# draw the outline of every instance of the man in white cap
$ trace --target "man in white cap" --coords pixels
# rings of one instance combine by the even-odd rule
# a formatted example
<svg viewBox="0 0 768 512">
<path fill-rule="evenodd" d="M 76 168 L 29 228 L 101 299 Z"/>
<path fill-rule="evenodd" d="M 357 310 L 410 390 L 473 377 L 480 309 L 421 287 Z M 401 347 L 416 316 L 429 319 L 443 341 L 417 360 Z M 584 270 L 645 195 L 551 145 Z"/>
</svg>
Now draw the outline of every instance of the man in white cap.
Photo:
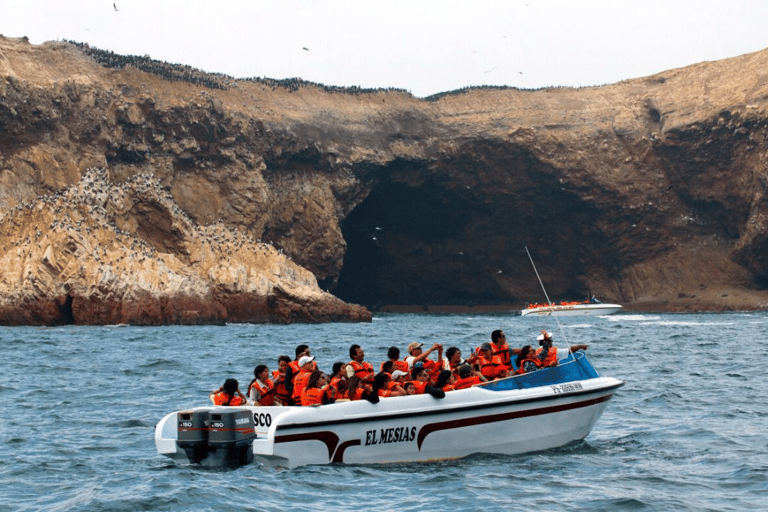
<svg viewBox="0 0 768 512">
<path fill-rule="evenodd" d="M 553 347 L 552 333 L 542 329 L 537 339 L 541 348 L 537 349 L 536 354 L 542 361 L 542 367 L 553 367 L 558 365 L 558 348 Z M 581 350 L 587 350 L 588 346 L 584 344 L 579 344 L 575 345 L 571 345 L 568 352 L 573 352 Z M 564 354 L 562 358 L 566 357 Z"/>
<path fill-rule="evenodd" d="M 293 383 L 293 390 L 292 397 L 297 405 L 301 405 L 301 399 L 302 393 L 306 387 L 309 378 L 314 370 L 314 356 L 309 355 L 301 356 L 298 362 L 299 368 L 299 372 L 295 377 Z"/>
</svg>

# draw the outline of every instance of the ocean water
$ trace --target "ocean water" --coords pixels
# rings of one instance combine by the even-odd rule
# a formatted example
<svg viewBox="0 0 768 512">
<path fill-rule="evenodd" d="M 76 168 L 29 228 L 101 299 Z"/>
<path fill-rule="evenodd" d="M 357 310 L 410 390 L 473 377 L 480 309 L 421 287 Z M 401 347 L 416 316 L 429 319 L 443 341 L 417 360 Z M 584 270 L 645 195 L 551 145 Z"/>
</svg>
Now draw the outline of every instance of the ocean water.
<svg viewBox="0 0 768 512">
<path fill-rule="evenodd" d="M 418 511 L 429 510 L 648 510 L 735 511 L 768 509 L 768 390 L 766 345 L 768 318 L 764 313 L 685 314 L 621 314 L 605 317 L 534 319 L 498 314 L 379 314 L 371 323 L 279 326 L 245 325 L 189 327 L 127 327 L 0 328 L 0 359 L 3 369 L 0 384 L 0 510 L 93 511 L 193 510 L 197 511 L 368 510 Z M 309 466 L 286 471 L 256 464 L 228 470 L 177 465 L 155 452 L 154 425 L 165 413 L 207 403 L 207 394 L 232 376 L 246 386 L 255 364 L 266 363 L 274 370 L 277 355 L 292 355 L 296 344 L 309 344 L 322 369 L 329 370 L 334 361 L 347 361 L 349 344 L 359 343 L 375 366 L 385 359 L 388 346 L 406 347 L 410 341 L 458 346 L 465 355 L 498 328 L 504 329 L 511 346 L 532 343 L 541 328 L 550 329 L 558 340 L 591 345 L 587 353 L 598 373 L 625 381 L 586 440 L 549 451 L 512 456 L 478 454 L 461 460 L 414 464 Z"/>
</svg>

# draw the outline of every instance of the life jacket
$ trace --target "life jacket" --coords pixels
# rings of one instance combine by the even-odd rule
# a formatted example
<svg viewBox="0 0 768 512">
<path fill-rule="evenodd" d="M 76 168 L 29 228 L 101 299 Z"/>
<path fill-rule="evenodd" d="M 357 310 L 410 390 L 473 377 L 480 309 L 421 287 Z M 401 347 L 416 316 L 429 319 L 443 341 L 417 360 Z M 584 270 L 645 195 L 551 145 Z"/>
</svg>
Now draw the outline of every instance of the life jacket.
<svg viewBox="0 0 768 512">
<path fill-rule="evenodd" d="M 502 364 L 500 356 L 493 356 L 490 360 L 482 356 L 478 356 L 478 363 L 480 366 L 480 370 L 483 376 L 490 380 L 496 379 L 503 370 L 509 370 L 507 366 Z"/>
<path fill-rule="evenodd" d="M 407 373 L 409 372 L 409 367 L 407 362 L 406 361 L 392 360 L 394 364 L 393 372 L 395 370 L 399 370 L 404 372 Z M 380 370 L 381 371 L 383 372 L 383 367 L 386 362 L 387 361 L 383 362 L 382 362 Z"/>
<path fill-rule="evenodd" d="M 371 364 L 367 362 L 359 363 L 353 360 L 349 363 L 353 368 L 356 376 L 364 381 L 371 381 L 374 377 L 374 370 Z"/>
<path fill-rule="evenodd" d="M 455 385 L 451 384 L 447 384 L 440 388 L 441 389 L 446 392 L 449 391 L 451 391 L 455 389 Z"/>
<path fill-rule="evenodd" d="M 238 395 L 232 396 L 227 393 L 223 391 L 213 394 L 213 401 L 214 405 L 225 406 L 237 406 L 244 405 L 245 401 L 242 397 Z"/>
<path fill-rule="evenodd" d="M 509 347 L 505 340 L 501 346 L 496 345 L 496 343 L 491 343 L 492 351 L 492 356 L 498 356 L 501 358 L 501 362 L 509 368 L 511 368 L 511 361 Z"/>
<path fill-rule="evenodd" d="M 303 405 L 301 400 L 302 394 L 307 384 L 312 372 L 310 371 L 301 370 L 299 374 L 294 378 L 294 390 L 293 388 L 292 398 L 297 405 Z"/>
<path fill-rule="evenodd" d="M 347 380 L 345 377 L 340 377 L 336 376 L 331 379 L 329 383 L 330 387 L 336 390 L 337 396 L 341 396 L 341 392 L 346 390 Z"/>
<path fill-rule="evenodd" d="M 558 359 L 557 354 L 557 348 L 553 347 L 549 347 L 548 351 L 545 357 L 541 363 L 540 367 L 546 367 L 553 366 L 553 363 L 557 363 Z M 544 348 L 542 347 L 536 350 L 536 355 L 539 356 L 543 352 Z"/>
<path fill-rule="evenodd" d="M 273 373 L 274 391 L 274 397 L 283 405 L 290 405 L 291 394 L 288 390 L 285 385 L 285 375 L 281 370 L 277 370 L 272 372 Z"/>
<path fill-rule="evenodd" d="M 327 389 L 313 388 L 305 388 L 302 393 L 301 398 L 301 405 L 304 406 L 322 404 L 327 395 Z"/>
<path fill-rule="evenodd" d="M 260 397 L 257 403 L 262 406 L 272 406 L 274 403 L 274 384 L 271 379 L 267 379 L 264 387 L 260 386 L 257 379 L 253 379 L 249 385 L 246 396 L 250 398 L 250 390 L 254 387 L 258 390 Z"/>
<path fill-rule="evenodd" d="M 422 381 L 414 380 L 413 383 L 415 390 L 415 394 L 424 394 L 426 388 L 430 383 L 426 381 Z"/>
<path fill-rule="evenodd" d="M 457 379 L 453 386 L 457 390 L 461 389 L 465 389 L 477 384 L 481 383 L 483 381 L 477 375 L 473 375 L 469 377 Z"/>
<path fill-rule="evenodd" d="M 525 368 L 527 362 L 531 362 L 535 364 L 540 369 L 543 365 L 542 361 L 536 356 L 532 357 L 529 357 L 521 361 L 520 366 L 515 372 L 518 376 L 526 373 Z"/>
<path fill-rule="evenodd" d="M 348 392 L 346 395 L 347 397 L 350 401 L 361 400 L 364 392 L 364 388 L 360 387 L 355 390 L 353 395 L 351 397 Z"/>
</svg>

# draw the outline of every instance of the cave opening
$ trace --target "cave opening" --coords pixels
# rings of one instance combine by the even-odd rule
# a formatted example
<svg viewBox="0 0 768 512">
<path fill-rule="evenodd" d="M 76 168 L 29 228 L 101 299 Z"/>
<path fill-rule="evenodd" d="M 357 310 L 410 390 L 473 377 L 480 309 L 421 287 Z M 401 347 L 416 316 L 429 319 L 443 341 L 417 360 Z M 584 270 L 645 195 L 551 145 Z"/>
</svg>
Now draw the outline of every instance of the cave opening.
<svg viewBox="0 0 768 512">
<path fill-rule="evenodd" d="M 73 298 L 71 295 L 67 295 L 63 303 L 57 303 L 58 307 L 61 321 L 61 325 L 75 325 L 75 320 L 72 306 L 73 304 Z"/>
<path fill-rule="evenodd" d="M 375 307 L 379 304 L 428 304 L 469 302 L 473 299 L 458 284 L 463 273 L 460 259 L 450 253 L 459 254 L 452 247 L 465 228 L 471 209 L 468 203 L 439 185 L 415 188 L 401 183 L 386 183 L 378 186 L 342 222 L 342 230 L 347 246 L 342 270 L 333 293 L 343 300 Z M 444 279 L 446 268 L 452 268 L 452 280 Z"/>
</svg>

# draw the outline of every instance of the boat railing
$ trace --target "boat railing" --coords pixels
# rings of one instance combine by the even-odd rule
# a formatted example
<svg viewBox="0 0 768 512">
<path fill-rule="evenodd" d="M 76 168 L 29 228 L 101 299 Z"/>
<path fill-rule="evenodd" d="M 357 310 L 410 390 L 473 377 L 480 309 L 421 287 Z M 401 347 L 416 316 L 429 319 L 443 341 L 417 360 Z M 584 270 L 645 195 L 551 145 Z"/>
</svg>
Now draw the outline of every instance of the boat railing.
<svg viewBox="0 0 768 512">
<path fill-rule="evenodd" d="M 557 367 L 544 368 L 536 371 L 497 380 L 482 384 L 483 388 L 496 391 L 503 391 L 515 389 L 526 389 L 555 384 L 598 377 L 598 375 L 583 352 L 570 353 Z"/>
</svg>

